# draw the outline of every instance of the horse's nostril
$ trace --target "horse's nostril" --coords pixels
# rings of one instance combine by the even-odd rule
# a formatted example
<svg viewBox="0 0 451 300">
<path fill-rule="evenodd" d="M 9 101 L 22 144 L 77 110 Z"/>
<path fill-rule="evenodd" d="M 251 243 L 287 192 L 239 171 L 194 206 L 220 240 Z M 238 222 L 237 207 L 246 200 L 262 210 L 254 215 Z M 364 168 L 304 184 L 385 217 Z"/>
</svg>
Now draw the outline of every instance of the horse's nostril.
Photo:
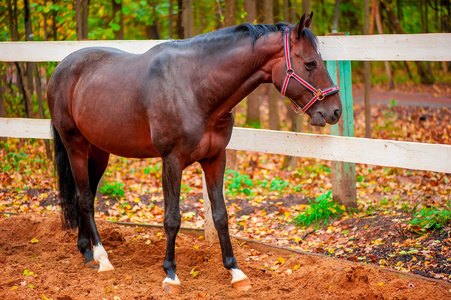
<svg viewBox="0 0 451 300">
<path fill-rule="evenodd" d="M 337 117 L 340 117 L 342 112 L 342 110 L 340 109 L 336 109 L 334 113 Z"/>
</svg>

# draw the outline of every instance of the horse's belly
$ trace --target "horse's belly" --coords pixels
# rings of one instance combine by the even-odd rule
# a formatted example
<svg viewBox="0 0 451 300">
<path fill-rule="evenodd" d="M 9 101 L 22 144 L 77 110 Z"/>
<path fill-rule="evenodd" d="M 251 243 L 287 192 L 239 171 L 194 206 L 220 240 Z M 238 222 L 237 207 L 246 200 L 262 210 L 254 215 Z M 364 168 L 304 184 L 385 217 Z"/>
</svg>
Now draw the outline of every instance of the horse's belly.
<svg viewBox="0 0 451 300">
<path fill-rule="evenodd" d="M 126 157 L 140 158 L 157 157 L 161 155 L 151 142 L 150 127 L 148 123 L 138 123 L 130 121 L 131 122 L 116 122 L 91 124 L 89 128 L 84 128 L 82 124 L 78 126 L 80 131 L 90 143 L 102 150 L 115 155 Z"/>
</svg>

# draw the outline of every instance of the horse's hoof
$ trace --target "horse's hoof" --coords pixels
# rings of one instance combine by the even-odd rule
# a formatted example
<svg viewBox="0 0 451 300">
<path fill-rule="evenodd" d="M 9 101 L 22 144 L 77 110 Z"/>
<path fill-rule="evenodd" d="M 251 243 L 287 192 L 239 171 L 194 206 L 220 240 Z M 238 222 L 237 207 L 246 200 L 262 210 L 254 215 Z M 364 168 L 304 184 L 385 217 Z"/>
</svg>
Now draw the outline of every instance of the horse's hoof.
<svg viewBox="0 0 451 300">
<path fill-rule="evenodd" d="M 99 267 L 98 272 L 111 271 L 115 270 L 114 269 L 114 268 L 111 263 L 110 263 L 108 259 L 100 259 L 99 262 Z"/>
<path fill-rule="evenodd" d="M 176 284 L 167 282 L 163 282 L 162 285 L 163 289 L 167 292 L 173 294 L 179 294 L 181 290 L 181 286 L 180 284 Z"/>
<path fill-rule="evenodd" d="M 91 260 L 87 262 L 85 262 L 85 266 L 89 268 L 96 269 L 100 268 L 99 267 L 99 265 L 94 261 L 96 260 Z"/>
<path fill-rule="evenodd" d="M 101 272 L 114 270 L 114 268 L 108 259 L 108 255 L 103 246 L 100 244 L 99 246 L 95 246 L 93 247 L 94 253 L 94 260 L 99 263 L 99 268 L 98 272 Z"/>
<path fill-rule="evenodd" d="M 246 291 L 250 289 L 251 288 L 251 284 L 249 278 L 246 277 L 238 281 L 236 281 L 232 283 L 232 287 L 237 290 L 244 291 Z"/>
</svg>

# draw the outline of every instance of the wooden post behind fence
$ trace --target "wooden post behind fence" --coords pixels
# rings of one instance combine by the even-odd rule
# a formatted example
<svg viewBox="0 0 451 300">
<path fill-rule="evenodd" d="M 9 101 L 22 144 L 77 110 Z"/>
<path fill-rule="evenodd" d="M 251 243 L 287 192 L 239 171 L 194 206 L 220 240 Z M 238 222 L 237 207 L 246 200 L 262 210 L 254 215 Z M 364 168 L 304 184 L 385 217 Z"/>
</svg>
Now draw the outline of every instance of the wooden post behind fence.
<svg viewBox="0 0 451 300">
<path fill-rule="evenodd" d="M 331 127 L 331 135 L 341 136 L 354 137 L 354 122 L 353 107 L 352 90 L 351 67 L 350 61 L 326 61 L 327 67 L 333 81 L 339 84 L 343 111 L 342 112 L 342 116 L 339 122 Z M 350 208 L 357 208 L 356 193 L 356 178 L 355 163 L 352 163 L 340 161 L 331 161 L 332 191 L 334 201 L 338 202 Z"/>
</svg>

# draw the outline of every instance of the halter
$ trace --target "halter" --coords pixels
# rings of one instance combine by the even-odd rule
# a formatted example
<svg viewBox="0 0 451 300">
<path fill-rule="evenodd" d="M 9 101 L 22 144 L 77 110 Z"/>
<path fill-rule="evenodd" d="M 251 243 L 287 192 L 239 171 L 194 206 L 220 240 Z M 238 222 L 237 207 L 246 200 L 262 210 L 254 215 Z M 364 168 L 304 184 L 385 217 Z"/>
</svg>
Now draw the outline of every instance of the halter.
<svg viewBox="0 0 451 300">
<path fill-rule="evenodd" d="M 316 89 L 311 85 L 295 73 L 291 66 L 290 54 L 289 35 L 289 29 L 287 26 L 284 36 L 284 50 L 287 69 L 286 72 L 286 76 L 280 93 L 284 96 L 288 86 L 289 80 L 293 78 L 313 93 L 313 97 L 303 108 L 300 106 L 289 97 L 288 98 L 291 102 L 293 106 L 296 113 L 300 115 L 304 115 L 307 110 L 317 101 L 321 101 L 327 96 L 339 92 L 339 86 L 334 85 L 324 90 Z"/>
</svg>

